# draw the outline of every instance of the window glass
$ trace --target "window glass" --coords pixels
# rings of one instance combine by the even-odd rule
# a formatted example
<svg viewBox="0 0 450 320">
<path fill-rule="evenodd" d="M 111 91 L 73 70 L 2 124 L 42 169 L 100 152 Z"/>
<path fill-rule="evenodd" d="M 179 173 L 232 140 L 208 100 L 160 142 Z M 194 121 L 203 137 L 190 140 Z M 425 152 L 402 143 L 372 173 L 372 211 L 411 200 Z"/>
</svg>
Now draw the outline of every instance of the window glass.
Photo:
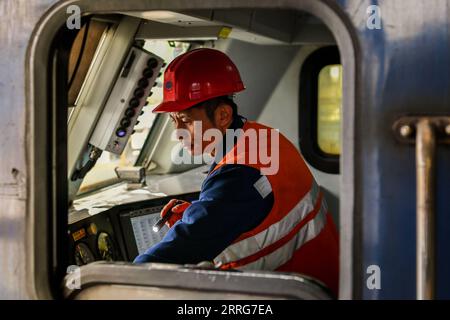
<svg viewBox="0 0 450 320">
<path fill-rule="evenodd" d="M 341 126 L 342 88 L 342 65 L 336 65 L 329 65 L 323 68 L 319 73 L 318 96 L 318 105 L 317 128 L 318 146 L 324 153 L 332 155 L 339 155 L 341 144 L 340 138 Z"/>
<path fill-rule="evenodd" d="M 130 138 L 124 150 L 120 156 L 104 151 L 96 164 L 86 176 L 83 181 L 79 193 L 82 193 L 102 186 L 116 180 L 115 167 L 120 166 L 133 166 L 135 163 L 147 138 L 156 116 L 151 110 L 161 102 L 163 98 L 162 82 L 163 78 L 161 77 L 157 80 L 157 84 L 152 90 L 153 94 L 147 99 L 149 105 L 143 108 L 144 114 L 138 118 L 139 124 L 134 127 L 135 132 Z M 157 40 L 150 40 L 145 42 L 144 49 L 157 55 L 164 59 L 167 65 L 176 57 L 188 50 L 189 44 L 175 41 Z"/>
</svg>

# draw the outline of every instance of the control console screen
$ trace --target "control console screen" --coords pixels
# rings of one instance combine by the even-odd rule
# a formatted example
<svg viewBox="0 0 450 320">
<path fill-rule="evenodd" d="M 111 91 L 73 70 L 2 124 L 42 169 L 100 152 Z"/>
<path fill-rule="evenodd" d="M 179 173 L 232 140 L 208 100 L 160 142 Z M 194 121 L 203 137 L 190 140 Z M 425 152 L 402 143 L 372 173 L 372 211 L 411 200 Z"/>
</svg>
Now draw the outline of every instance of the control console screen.
<svg viewBox="0 0 450 320">
<path fill-rule="evenodd" d="M 128 212 L 121 215 L 121 219 L 124 230 L 123 229 L 126 238 L 130 239 L 130 232 L 134 240 L 134 244 L 127 242 L 127 249 L 129 257 L 132 261 L 137 255 L 144 253 L 147 249 L 161 241 L 168 230 L 167 226 L 162 227 L 159 232 L 155 232 L 151 229 L 159 219 L 162 206 L 157 206 Z"/>
<path fill-rule="evenodd" d="M 152 228 L 154 224 L 158 221 L 160 217 L 158 212 L 158 214 L 147 214 L 131 218 L 131 223 L 138 252 L 140 254 L 144 253 L 148 248 L 161 241 L 163 237 L 168 230 L 167 226 L 165 226 L 158 232 L 153 232 Z"/>
</svg>

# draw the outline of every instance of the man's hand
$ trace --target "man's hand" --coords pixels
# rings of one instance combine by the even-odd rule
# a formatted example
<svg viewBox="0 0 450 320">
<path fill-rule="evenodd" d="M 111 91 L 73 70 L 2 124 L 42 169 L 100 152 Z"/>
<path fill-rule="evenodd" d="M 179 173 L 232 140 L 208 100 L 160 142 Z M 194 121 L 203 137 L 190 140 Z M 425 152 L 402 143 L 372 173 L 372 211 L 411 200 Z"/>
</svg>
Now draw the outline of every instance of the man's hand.
<svg viewBox="0 0 450 320">
<path fill-rule="evenodd" d="M 172 215 L 166 223 L 166 225 L 170 228 L 179 220 L 183 217 L 183 212 L 192 204 L 190 203 L 185 201 L 174 199 L 172 199 L 164 206 L 160 213 L 161 218 L 162 218 L 172 210 L 173 214 Z"/>
</svg>

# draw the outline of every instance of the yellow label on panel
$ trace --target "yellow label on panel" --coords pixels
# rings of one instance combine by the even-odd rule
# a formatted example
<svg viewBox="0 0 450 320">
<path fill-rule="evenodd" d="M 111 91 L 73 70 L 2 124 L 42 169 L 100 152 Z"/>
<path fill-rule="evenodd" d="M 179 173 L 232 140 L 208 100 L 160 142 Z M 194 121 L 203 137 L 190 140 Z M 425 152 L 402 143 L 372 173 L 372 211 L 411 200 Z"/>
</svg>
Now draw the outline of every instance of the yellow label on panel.
<svg viewBox="0 0 450 320">
<path fill-rule="evenodd" d="M 75 242 L 76 241 L 77 241 L 85 237 L 86 236 L 86 232 L 84 228 L 83 228 L 79 230 L 74 232 L 72 235 L 72 236 Z"/>
<path fill-rule="evenodd" d="M 222 27 L 219 33 L 219 38 L 224 39 L 228 38 L 228 37 L 232 30 L 232 28 L 226 27 Z"/>
<path fill-rule="evenodd" d="M 95 223 L 91 223 L 88 228 L 88 233 L 91 235 L 96 235 L 98 231 L 97 228 L 96 224 Z"/>
</svg>

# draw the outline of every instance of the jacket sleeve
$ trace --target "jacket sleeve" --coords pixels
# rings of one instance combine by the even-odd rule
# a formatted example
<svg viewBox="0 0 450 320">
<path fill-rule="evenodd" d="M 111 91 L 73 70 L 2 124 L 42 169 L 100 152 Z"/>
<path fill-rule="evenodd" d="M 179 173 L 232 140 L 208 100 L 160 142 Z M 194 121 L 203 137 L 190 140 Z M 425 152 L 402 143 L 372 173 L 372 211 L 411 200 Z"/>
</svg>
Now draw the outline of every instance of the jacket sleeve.
<svg viewBox="0 0 450 320">
<path fill-rule="evenodd" d="M 158 262 L 182 264 L 194 264 L 203 261 L 211 261 L 244 232 L 251 230 L 261 223 L 269 213 L 273 205 L 273 193 L 271 192 L 263 197 L 253 185 L 262 177 L 257 169 L 241 165 L 225 165 L 208 176 L 203 184 L 199 199 L 186 209 L 182 217 L 167 233 L 161 242 L 150 248 L 146 252 L 135 259 L 134 263 L 153 262 Z"/>
</svg>

